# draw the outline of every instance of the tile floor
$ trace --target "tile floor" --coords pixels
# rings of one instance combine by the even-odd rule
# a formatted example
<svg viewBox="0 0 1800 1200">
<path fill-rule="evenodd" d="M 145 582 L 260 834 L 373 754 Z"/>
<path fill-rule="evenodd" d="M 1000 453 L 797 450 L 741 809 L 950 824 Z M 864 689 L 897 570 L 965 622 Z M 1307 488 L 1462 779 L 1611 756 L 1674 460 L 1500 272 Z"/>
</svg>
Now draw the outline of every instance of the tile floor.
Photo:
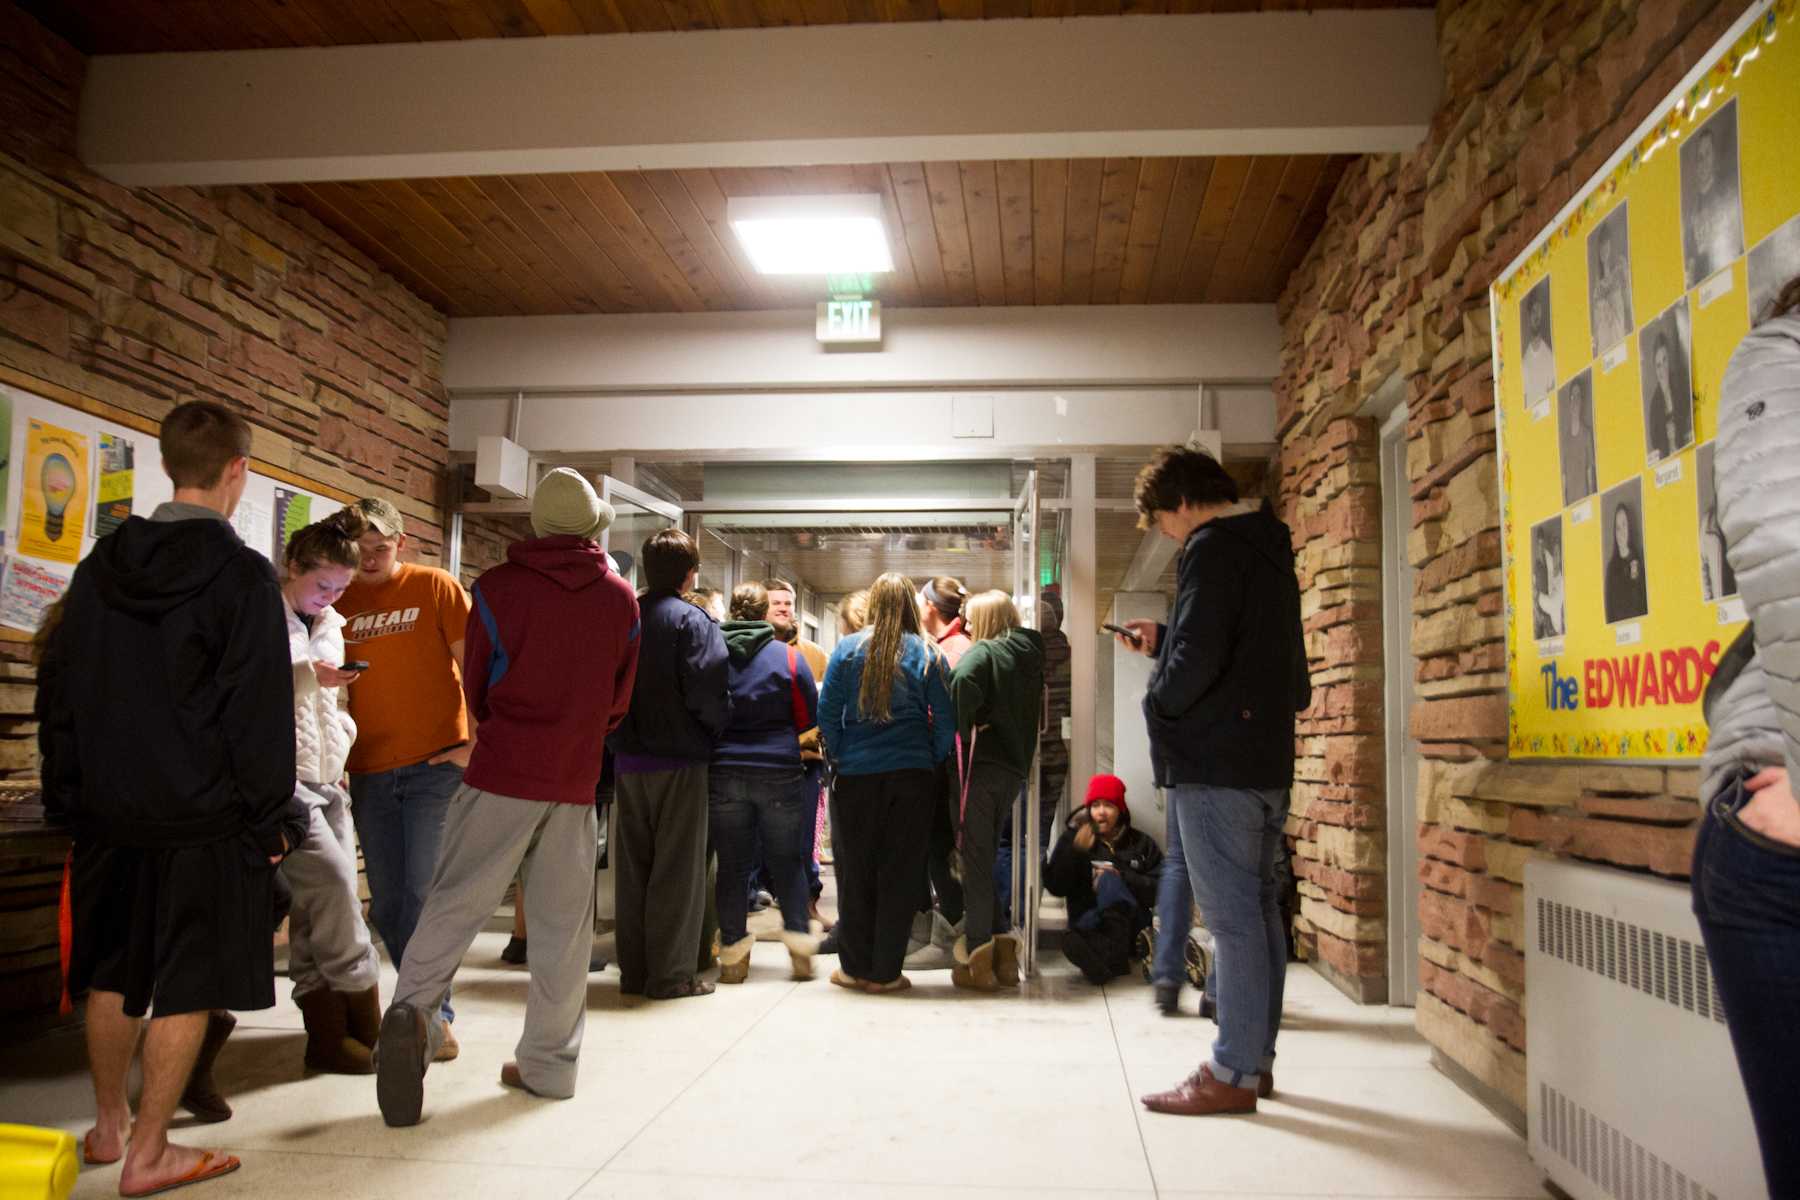
<svg viewBox="0 0 1800 1200">
<path fill-rule="evenodd" d="M 1211 1043 L 1211 1022 L 1155 1014 L 1146 987 L 1133 979 L 1095 990 L 1051 953 L 1039 978 L 1013 997 L 975 997 L 952 989 L 946 972 L 916 973 L 912 992 L 885 999 L 789 980 L 780 945 L 759 944 L 748 983 L 699 1000 L 660 1003 L 620 998 L 615 969 L 593 977 L 577 1098 L 547 1103 L 501 1087 L 496 1078 L 516 1039 L 528 977 L 496 960 L 506 934 L 489 931 L 471 949 L 456 998 L 462 1057 L 427 1074 L 425 1121 L 414 1129 L 387 1129 L 378 1117 L 372 1078 L 303 1077 L 300 1015 L 285 998 L 271 1011 L 244 1015 L 219 1069 L 237 1115 L 224 1126 L 183 1129 L 182 1140 L 240 1154 L 244 1170 L 192 1193 L 198 1198 L 382 1198 L 814 1197 L 939 1196 L 1542 1197 L 1523 1142 L 1435 1070 L 1406 1010 L 1356 1007 L 1304 965 L 1291 967 L 1276 1097 L 1255 1118 L 1185 1119 L 1145 1113 L 1136 1096 L 1177 1082 Z M 79 1038 L 67 1033 L 0 1050 L 0 1118 L 82 1130 L 92 1111 Z M 85 1170 L 76 1197 L 116 1196 L 117 1166 Z"/>
</svg>

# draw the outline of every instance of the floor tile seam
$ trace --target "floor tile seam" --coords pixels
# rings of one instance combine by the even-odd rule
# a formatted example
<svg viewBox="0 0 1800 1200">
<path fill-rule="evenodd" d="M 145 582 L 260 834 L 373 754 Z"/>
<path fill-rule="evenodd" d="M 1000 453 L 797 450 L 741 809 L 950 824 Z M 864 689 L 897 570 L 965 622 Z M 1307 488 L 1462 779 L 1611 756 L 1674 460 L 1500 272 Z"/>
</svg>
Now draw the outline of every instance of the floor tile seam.
<svg viewBox="0 0 1800 1200">
<path fill-rule="evenodd" d="M 1144 1124 L 1144 1110 L 1132 1093 L 1130 1073 L 1125 1061 L 1125 1056 L 1117 1021 L 1114 1015 L 1111 990 L 1103 986 L 1101 990 L 1109 1027 L 1112 1034 L 1126 1102 L 1130 1106 L 1153 1196 L 1161 1197 L 1161 1190 L 1154 1163 L 1149 1150 Z"/>
<path fill-rule="evenodd" d="M 566 1172 L 587 1171 L 596 1175 L 600 1169 L 581 1164 L 563 1165 L 552 1163 L 520 1163 L 514 1160 L 497 1161 L 476 1159 L 345 1153 L 340 1151 L 258 1145 L 231 1145 L 227 1139 L 214 1139 L 215 1148 L 230 1154 L 251 1155 L 286 1155 L 314 1158 L 329 1158 L 351 1162 L 380 1163 L 402 1163 L 483 1169 L 518 1169 Z M 85 1165 L 82 1174 L 88 1174 L 117 1164 Z M 189 1132 L 206 1127 L 199 1125 L 190 1125 L 170 1132 Z"/>
<path fill-rule="evenodd" d="M 946 1186 L 942 1180 L 928 1181 L 862 1180 L 835 1175 L 828 1178 L 780 1174 L 774 1175 L 758 1172 L 755 1182 L 797 1184 L 830 1183 L 940 1193 Z M 1153 1194 L 1143 1189 L 1124 1188 L 1096 1190 L 1088 1186 L 1064 1186 L 1034 1183 L 1023 1189 L 1015 1183 L 972 1183 L 960 1182 L 954 1185 L 960 1191 L 1016 1192 L 1024 1190 L 1047 1194 L 1076 1194 L 1086 1196 L 1144 1196 Z M 703 1171 L 662 1171 L 618 1167 L 600 1169 L 595 1175 L 622 1176 L 644 1179 L 718 1180 L 741 1182 L 741 1176 Z"/>
<path fill-rule="evenodd" d="M 790 981 L 785 994 L 768 1007 L 735 1038 L 706 1064 L 689 1082 L 638 1126 L 597 1169 L 596 1174 L 604 1172 L 621 1156 L 657 1121 L 680 1101 L 768 1018 L 799 990 L 799 981 Z"/>
</svg>

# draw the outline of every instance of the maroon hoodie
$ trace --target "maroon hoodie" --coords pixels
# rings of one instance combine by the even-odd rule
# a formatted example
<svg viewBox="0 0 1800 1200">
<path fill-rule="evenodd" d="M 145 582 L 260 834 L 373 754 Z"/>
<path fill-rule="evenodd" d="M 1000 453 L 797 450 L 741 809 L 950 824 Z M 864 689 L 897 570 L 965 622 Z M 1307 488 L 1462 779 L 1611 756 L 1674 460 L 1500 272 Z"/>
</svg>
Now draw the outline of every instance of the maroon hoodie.
<svg viewBox="0 0 1800 1200">
<path fill-rule="evenodd" d="M 639 606 L 630 585 L 608 567 L 602 549 L 592 540 L 562 535 L 515 542 L 506 563 L 484 572 L 475 583 L 465 642 L 464 685 L 470 712 L 478 724 L 476 743 L 464 781 L 471 786 L 517 799 L 592 805 L 607 735 L 621 723 L 630 705 L 639 647 Z"/>
</svg>

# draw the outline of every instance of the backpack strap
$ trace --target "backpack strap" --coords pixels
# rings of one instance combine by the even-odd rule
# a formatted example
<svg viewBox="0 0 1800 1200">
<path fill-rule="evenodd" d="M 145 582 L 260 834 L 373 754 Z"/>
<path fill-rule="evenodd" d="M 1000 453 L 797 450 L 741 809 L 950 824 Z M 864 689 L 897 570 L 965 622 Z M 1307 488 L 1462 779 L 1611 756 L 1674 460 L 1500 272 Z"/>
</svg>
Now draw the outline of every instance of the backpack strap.
<svg viewBox="0 0 1800 1200">
<path fill-rule="evenodd" d="M 1702 701 L 1703 715 L 1710 725 L 1714 705 L 1748 665 L 1756 651 L 1753 624 L 1748 624 L 1720 657 L 1705 690 Z"/>
<path fill-rule="evenodd" d="M 798 653 L 794 644 L 790 643 L 786 647 L 787 658 L 790 675 L 790 688 L 793 719 L 797 735 L 812 726 L 808 720 L 806 706 L 797 681 Z"/>
</svg>

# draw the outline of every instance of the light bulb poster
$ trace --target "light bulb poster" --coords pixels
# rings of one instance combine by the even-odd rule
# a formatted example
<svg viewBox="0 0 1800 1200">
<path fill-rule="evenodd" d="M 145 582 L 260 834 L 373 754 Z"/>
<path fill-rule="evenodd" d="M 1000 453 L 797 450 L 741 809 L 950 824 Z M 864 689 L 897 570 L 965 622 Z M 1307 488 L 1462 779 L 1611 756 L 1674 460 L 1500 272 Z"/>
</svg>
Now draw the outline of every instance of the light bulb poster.
<svg viewBox="0 0 1800 1200">
<path fill-rule="evenodd" d="M 86 436 L 33 418 L 28 424 L 22 494 L 19 553 L 46 561 L 75 564 L 81 556 L 86 519 L 89 444 Z"/>
<path fill-rule="evenodd" d="M 98 481 L 96 486 L 93 531 L 96 538 L 105 537 L 121 525 L 132 515 L 135 489 L 135 448 L 132 440 L 122 435 L 103 431 L 99 436 L 97 459 Z"/>
<path fill-rule="evenodd" d="M 1604 169 L 1492 289 L 1494 371 L 1499 430 L 1511 757 L 1689 763 L 1704 753 L 1708 738 L 1701 697 L 1720 655 L 1742 629 L 1747 613 L 1724 547 L 1715 501 L 1713 464 L 1722 380 L 1733 352 L 1784 281 L 1800 271 L 1800 0 L 1764 0 L 1712 51 L 1612 165 Z"/>
<path fill-rule="evenodd" d="M 274 509 L 273 524 L 274 546 L 277 556 L 283 555 L 290 539 L 311 522 L 311 495 L 278 485 L 274 489 Z"/>
</svg>

